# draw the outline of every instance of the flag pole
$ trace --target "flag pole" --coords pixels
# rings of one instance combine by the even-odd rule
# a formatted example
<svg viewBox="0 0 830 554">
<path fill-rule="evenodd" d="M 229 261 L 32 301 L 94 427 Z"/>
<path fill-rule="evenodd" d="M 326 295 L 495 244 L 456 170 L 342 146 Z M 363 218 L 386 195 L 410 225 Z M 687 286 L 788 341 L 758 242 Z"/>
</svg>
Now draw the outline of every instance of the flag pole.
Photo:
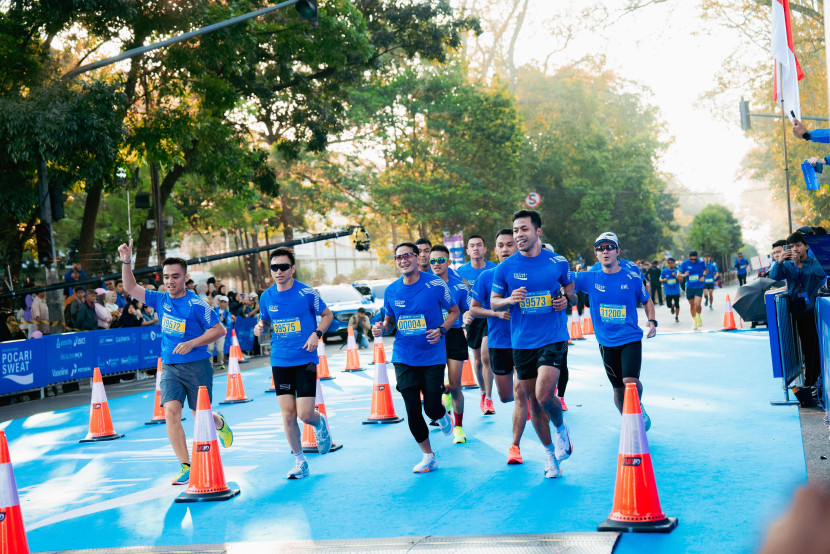
<svg viewBox="0 0 830 554">
<path fill-rule="evenodd" d="M 782 112 L 782 128 L 783 146 L 784 168 L 787 203 L 787 213 L 788 217 L 789 233 L 793 232 L 790 191 L 788 158 L 787 143 L 787 126 L 786 128 L 787 115 L 785 111 L 783 77 L 783 65 L 778 61 L 778 82 L 777 84 L 780 88 L 780 101 Z"/>
</svg>

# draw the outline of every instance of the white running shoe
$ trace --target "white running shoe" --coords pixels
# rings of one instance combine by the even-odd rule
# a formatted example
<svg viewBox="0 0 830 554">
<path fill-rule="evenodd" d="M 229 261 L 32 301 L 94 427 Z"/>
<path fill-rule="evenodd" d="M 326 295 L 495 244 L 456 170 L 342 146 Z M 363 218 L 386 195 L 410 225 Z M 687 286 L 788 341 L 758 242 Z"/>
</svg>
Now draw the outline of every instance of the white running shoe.
<svg viewBox="0 0 830 554">
<path fill-rule="evenodd" d="M 555 457 L 547 454 L 545 463 L 544 474 L 545 478 L 556 478 L 561 476 L 562 472 L 557 461 Z"/>
<path fill-rule="evenodd" d="M 453 422 L 451 417 L 449 413 L 445 413 L 445 416 L 438 421 L 440 428 L 442 432 L 445 436 L 449 436 L 452 432 L 453 428 Z"/>
<path fill-rule="evenodd" d="M 572 444 L 569 438 L 569 433 L 567 425 L 563 420 L 564 431 L 560 433 L 554 429 L 553 438 L 555 453 L 555 458 L 559 461 L 565 461 L 572 453 L 573 449 Z"/>
<path fill-rule="evenodd" d="M 437 468 L 437 461 L 435 456 L 433 452 L 433 454 L 424 454 L 422 460 L 417 464 L 413 468 L 413 472 L 418 473 L 425 473 Z"/>
<path fill-rule="evenodd" d="M 307 460 L 300 461 L 295 459 L 295 463 L 292 469 L 287 473 L 287 479 L 300 479 L 309 476 L 309 468 Z"/>
<path fill-rule="evenodd" d="M 329 452 L 332 443 L 326 416 L 320 414 L 320 419 L 322 423 L 319 429 L 313 427 L 313 430 L 318 451 L 321 455 Z"/>
</svg>

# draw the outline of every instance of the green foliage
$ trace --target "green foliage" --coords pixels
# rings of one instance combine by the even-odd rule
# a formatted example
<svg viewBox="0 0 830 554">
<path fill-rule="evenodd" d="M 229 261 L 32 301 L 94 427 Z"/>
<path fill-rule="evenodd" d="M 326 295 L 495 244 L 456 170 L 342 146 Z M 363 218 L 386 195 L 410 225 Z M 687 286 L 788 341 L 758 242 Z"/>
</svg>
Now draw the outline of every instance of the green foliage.
<svg viewBox="0 0 830 554">
<path fill-rule="evenodd" d="M 701 255 L 707 252 L 715 256 L 727 256 L 738 251 L 743 243 L 741 228 L 737 220 L 725 206 L 710 204 L 694 217 L 688 236 L 688 243 L 690 247 L 698 250 Z"/>
</svg>

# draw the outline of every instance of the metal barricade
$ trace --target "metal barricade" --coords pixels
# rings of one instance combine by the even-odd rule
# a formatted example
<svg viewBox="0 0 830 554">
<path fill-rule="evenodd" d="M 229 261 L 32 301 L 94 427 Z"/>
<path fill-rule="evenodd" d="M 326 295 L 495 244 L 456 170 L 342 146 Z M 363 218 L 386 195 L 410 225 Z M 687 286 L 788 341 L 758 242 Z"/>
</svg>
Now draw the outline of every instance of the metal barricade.
<svg viewBox="0 0 830 554">
<path fill-rule="evenodd" d="M 796 405 L 799 401 L 790 399 L 789 388 L 802 374 L 803 360 L 800 345 L 788 307 L 789 299 L 785 292 L 780 292 L 773 295 L 767 295 L 766 302 L 768 322 L 775 322 L 774 326 L 770 325 L 770 342 L 774 376 L 781 378 L 785 399 L 780 401 L 772 400 L 770 405 Z"/>
<path fill-rule="evenodd" d="M 827 419 L 830 420 L 830 298 L 826 297 L 820 297 L 816 299 L 815 312 L 816 322 L 819 340 L 821 367 L 821 387 L 820 396 L 827 415 Z"/>
</svg>

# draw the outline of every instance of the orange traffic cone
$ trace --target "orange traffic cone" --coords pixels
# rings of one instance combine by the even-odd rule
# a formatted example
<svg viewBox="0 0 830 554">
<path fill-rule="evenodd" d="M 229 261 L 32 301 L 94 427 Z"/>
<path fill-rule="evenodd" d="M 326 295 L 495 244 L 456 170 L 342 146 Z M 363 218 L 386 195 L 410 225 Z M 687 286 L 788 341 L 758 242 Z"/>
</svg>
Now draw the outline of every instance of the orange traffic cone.
<svg viewBox="0 0 830 554">
<path fill-rule="evenodd" d="M 304 453 L 314 453 L 318 452 L 317 445 L 312 426 L 304 423 L 302 437 L 302 448 Z M 327 416 L 323 396 L 320 380 L 318 378 L 316 391 L 315 408 L 322 415 Z M 343 444 L 335 444 L 332 438 L 332 444 L 329 452 L 333 452 L 342 448 Z"/>
<path fill-rule="evenodd" d="M 95 366 L 94 370 L 91 400 L 89 431 L 85 438 L 78 442 L 92 442 L 119 439 L 125 435 L 117 434 L 114 430 L 107 399 L 99 368 Z"/>
<path fill-rule="evenodd" d="M 346 367 L 344 371 L 349 372 L 358 371 L 362 371 L 366 368 L 361 367 L 356 342 L 354 336 L 354 331 L 352 326 L 348 326 L 347 345 L 347 358 Z"/>
<path fill-rule="evenodd" d="M 189 485 L 186 491 L 175 498 L 174 503 L 227 500 L 240 494 L 240 489 L 230 489 L 225 480 L 219 449 L 218 439 L 211 410 L 209 397 L 206 386 L 200 386 L 198 390 L 196 418 L 191 458 L 191 467 Z"/>
<path fill-rule="evenodd" d="M 330 373 L 325 351 L 325 345 L 323 341 L 319 339 L 317 350 L 318 357 L 317 374 L 317 378 L 320 380 L 330 380 L 335 378 Z"/>
<path fill-rule="evenodd" d="M 731 300 L 728 294 L 727 294 L 725 303 L 723 325 L 723 331 L 736 330 L 736 326 L 734 316 Z"/>
<path fill-rule="evenodd" d="M 376 337 L 373 342 L 373 360 L 370 364 L 386 363 L 386 358 L 385 349 L 382 337 Z"/>
<path fill-rule="evenodd" d="M 622 426 L 614 500 L 612 512 L 608 519 L 597 526 L 598 531 L 657 532 L 670 532 L 677 524 L 677 519 L 667 517 L 661 510 L 638 393 L 635 383 L 626 384 L 622 420 Z"/>
<path fill-rule="evenodd" d="M 274 380 L 273 375 L 272 373 L 271 377 L 270 388 L 265 391 L 266 393 L 271 392 L 276 392 Z"/>
<path fill-rule="evenodd" d="M 162 424 L 166 423 L 164 407 L 161 404 L 161 392 L 160 387 L 163 368 L 162 359 L 159 357 L 157 361 L 157 368 L 154 401 L 154 411 L 152 419 L 146 422 L 145 425 L 158 424 Z M 181 421 L 185 421 L 185 417 L 181 417 Z"/>
<path fill-rule="evenodd" d="M 574 340 L 584 340 L 584 337 L 581 323 L 577 308 L 578 307 L 574 306 L 572 308 L 571 335 Z"/>
<path fill-rule="evenodd" d="M 384 347 L 382 338 L 379 337 L 375 339 L 375 349 L 376 359 L 374 380 L 370 414 L 369 418 L 363 421 L 363 424 L 378 424 L 397 423 L 404 420 L 396 415 L 386 368 Z M 379 351 L 381 357 L 379 361 L 377 355 Z"/>
<path fill-rule="evenodd" d="M 231 346 L 229 350 L 229 358 L 235 358 L 241 363 L 245 361 L 244 357 L 241 350 L 235 330 L 236 329 L 232 329 L 232 342 Z"/>
<path fill-rule="evenodd" d="M 28 554 L 29 552 L 15 479 L 9 453 L 5 431 L 0 430 L 0 482 L 2 486 L 0 490 L 0 552 L 12 554 Z"/>
<path fill-rule="evenodd" d="M 465 359 L 462 369 L 462 380 L 461 389 L 468 389 L 479 388 L 473 372 L 471 364 L 469 357 L 466 361 Z"/>
<path fill-rule="evenodd" d="M 590 314 L 590 310 L 584 310 L 583 323 L 583 331 L 584 335 L 590 335 L 594 334 L 594 329 L 591 318 Z"/>
<path fill-rule="evenodd" d="M 254 399 L 246 397 L 239 367 L 239 360 L 233 356 L 229 356 L 228 378 L 227 383 L 226 398 L 219 404 L 228 404 L 249 402 Z"/>
</svg>

